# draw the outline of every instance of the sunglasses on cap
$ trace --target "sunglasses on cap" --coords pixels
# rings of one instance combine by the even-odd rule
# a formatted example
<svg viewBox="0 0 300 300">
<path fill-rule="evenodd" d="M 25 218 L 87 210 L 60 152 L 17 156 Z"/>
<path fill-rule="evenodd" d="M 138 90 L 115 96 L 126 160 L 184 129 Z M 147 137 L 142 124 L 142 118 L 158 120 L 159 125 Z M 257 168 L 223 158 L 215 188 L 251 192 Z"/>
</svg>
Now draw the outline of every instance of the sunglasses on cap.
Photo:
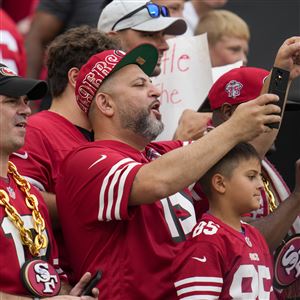
<svg viewBox="0 0 300 300">
<path fill-rule="evenodd" d="M 129 18 L 132 16 L 145 8 L 147 8 L 148 12 L 150 17 L 155 18 L 157 18 L 161 16 L 165 17 L 169 17 L 170 15 L 168 8 L 165 6 L 160 6 L 154 3 L 150 2 L 149 2 L 144 5 L 136 9 L 128 14 L 124 16 L 120 19 L 113 25 L 112 30 L 113 31 L 117 24 L 124 20 Z"/>
</svg>

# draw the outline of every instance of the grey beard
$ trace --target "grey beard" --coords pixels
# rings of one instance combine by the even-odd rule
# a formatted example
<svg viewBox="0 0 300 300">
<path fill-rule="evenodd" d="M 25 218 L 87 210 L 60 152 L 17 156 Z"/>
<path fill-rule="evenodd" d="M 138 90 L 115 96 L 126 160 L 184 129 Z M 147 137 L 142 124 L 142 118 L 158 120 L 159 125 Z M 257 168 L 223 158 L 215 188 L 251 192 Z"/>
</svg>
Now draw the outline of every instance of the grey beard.
<svg viewBox="0 0 300 300">
<path fill-rule="evenodd" d="M 149 112 L 145 110 L 136 115 L 134 118 L 131 116 L 122 115 L 121 118 L 121 123 L 124 129 L 125 128 L 130 129 L 137 134 L 141 135 L 142 136 L 149 141 L 151 141 L 155 140 L 158 135 L 162 132 L 164 128 L 164 124 L 159 120 L 152 120 L 149 115 Z"/>
</svg>

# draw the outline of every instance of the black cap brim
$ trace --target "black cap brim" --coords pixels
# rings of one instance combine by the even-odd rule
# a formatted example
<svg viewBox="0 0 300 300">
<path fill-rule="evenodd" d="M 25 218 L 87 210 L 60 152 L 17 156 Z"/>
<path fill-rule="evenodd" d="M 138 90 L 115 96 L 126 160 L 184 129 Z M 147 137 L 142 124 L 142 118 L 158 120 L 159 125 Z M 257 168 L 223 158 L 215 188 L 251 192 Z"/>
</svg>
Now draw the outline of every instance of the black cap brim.
<svg viewBox="0 0 300 300">
<path fill-rule="evenodd" d="M 45 81 L 30 79 L 26 79 L 21 77 L 15 76 L 11 76 L 13 77 L 8 77 L 0 81 L 0 94 L 2 95 L 16 97 L 27 95 L 28 99 L 31 100 L 35 100 L 43 98 L 46 94 L 48 89 L 47 83 Z"/>
</svg>

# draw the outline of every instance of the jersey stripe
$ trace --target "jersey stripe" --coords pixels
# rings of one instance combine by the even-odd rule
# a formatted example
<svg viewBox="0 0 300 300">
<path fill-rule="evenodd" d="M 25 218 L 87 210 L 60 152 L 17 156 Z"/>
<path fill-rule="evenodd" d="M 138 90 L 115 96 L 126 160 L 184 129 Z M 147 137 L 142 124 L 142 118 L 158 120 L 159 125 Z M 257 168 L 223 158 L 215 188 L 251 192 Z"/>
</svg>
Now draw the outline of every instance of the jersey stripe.
<svg viewBox="0 0 300 300">
<path fill-rule="evenodd" d="M 121 202 L 125 185 L 125 180 L 126 182 L 127 177 L 130 172 L 135 166 L 140 165 L 140 163 L 131 163 L 126 166 L 126 168 L 124 168 L 121 170 L 125 169 L 125 170 L 119 181 L 119 185 L 118 190 L 116 203 L 115 208 L 115 217 L 117 220 L 121 220 L 120 211 Z M 114 201 L 110 201 L 108 202 L 112 202 Z M 111 199 L 110 197 L 109 199 Z M 111 191 L 111 188 L 110 189 Z M 113 193 L 113 190 L 112 191 Z"/>
<path fill-rule="evenodd" d="M 121 165 L 126 164 L 130 162 L 133 162 L 133 160 L 129 158 L 127 158 L 120 161 L 112 167 L 109 173 L 107 174 L 102 183 L 99 198 L 99 207 L 98 220 L 102 221 L 103 219 L 104 221 L 104 210 L 105 204 L 104 206 L 105 200 L 105 194 L 106 188 L 108 184 L 110 178 Z"/>
<path fill-rule="evenodd" d="M 223 278 L 219 277 L 190 277 L 181 280 L 174 283 L 175 287 L 176 287 L 187 284 L 192 283 L 198 282 L 205 283 L 210 282 L 219 283 L 223 283 Z"/>
<path fill-rule="evenodd" d="M 222 291 L 222 287 L 223 279 L 220 277 L 189 277 L 176 282 L 174 284 L 176 288 L 178 297 L 180 299 L 188 300 L 197 299 L 197 300 L 204 299 L 219 299 L 218 295 L 219 296 Z"/>
<path fill-rule="evenodd" d="M 220 298 L 218 296 L 206 295 L 192 295 L 194 296 L 189 296 L 182 298 L 178 298 L 181 300 L 216 300 Z"/>
<path fill-rule="evenodd" d="M 120 161 L 114 165 L 104 179 L 101 188 L 99 196 L 99 207 L 98 220 L 110 220 L 114 219 L 121 220 L 120 208 L 126 181 L 127 177 L 130 172 L 135 166 L 140 165 L 140 163 L 138 163 L 129 158 L 127 158 Z M 114 201 L 115 193 L 114 193 L 116 185 L 118 188 L 116 201 Z M 108 205 L 105 207 L 105 203 Z"/>
<path fill-rule="evenodd" d="M 196 286 L 192 286 L 180 289 L 177 290 L 177 295 L 180 296 L 180 295 L 188 293 L 201 291 L 202 292 L 216 292 L 220 293 L 222 289 L 222 287 L 220 286 L 208 286 L 194 285 Z"/>
</svg>

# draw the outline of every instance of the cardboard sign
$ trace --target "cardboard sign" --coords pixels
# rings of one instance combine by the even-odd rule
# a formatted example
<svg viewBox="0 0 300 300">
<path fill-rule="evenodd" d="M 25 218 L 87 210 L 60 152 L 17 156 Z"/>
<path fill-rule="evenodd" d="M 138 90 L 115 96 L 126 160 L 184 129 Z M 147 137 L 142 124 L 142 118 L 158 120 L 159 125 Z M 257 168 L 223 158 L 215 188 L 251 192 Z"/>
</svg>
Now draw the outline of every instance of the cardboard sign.
<svg viewBox="0 0 300 300">
<path fill-rule="evenodd" d="M 174 38 L 168 40 L 169 50 L 164 53 L 161 65 L 162 72 L 158 77 L 152 78 L 153 82 L 157 86 L 161 93 L 160 99 L 161 103 L 161 107 L 162 119 L 165 126 L 164 132 L 158 138 L 158 140 L 171 140 L 178 124 L 178 121 L 183 111 L 187 108 L 197 110 L 206 97 L 213 82 L 212 77 L 211 65 L 206 33 L 198 36 L 188 37 L 183 36 Z"/>
</svg>

